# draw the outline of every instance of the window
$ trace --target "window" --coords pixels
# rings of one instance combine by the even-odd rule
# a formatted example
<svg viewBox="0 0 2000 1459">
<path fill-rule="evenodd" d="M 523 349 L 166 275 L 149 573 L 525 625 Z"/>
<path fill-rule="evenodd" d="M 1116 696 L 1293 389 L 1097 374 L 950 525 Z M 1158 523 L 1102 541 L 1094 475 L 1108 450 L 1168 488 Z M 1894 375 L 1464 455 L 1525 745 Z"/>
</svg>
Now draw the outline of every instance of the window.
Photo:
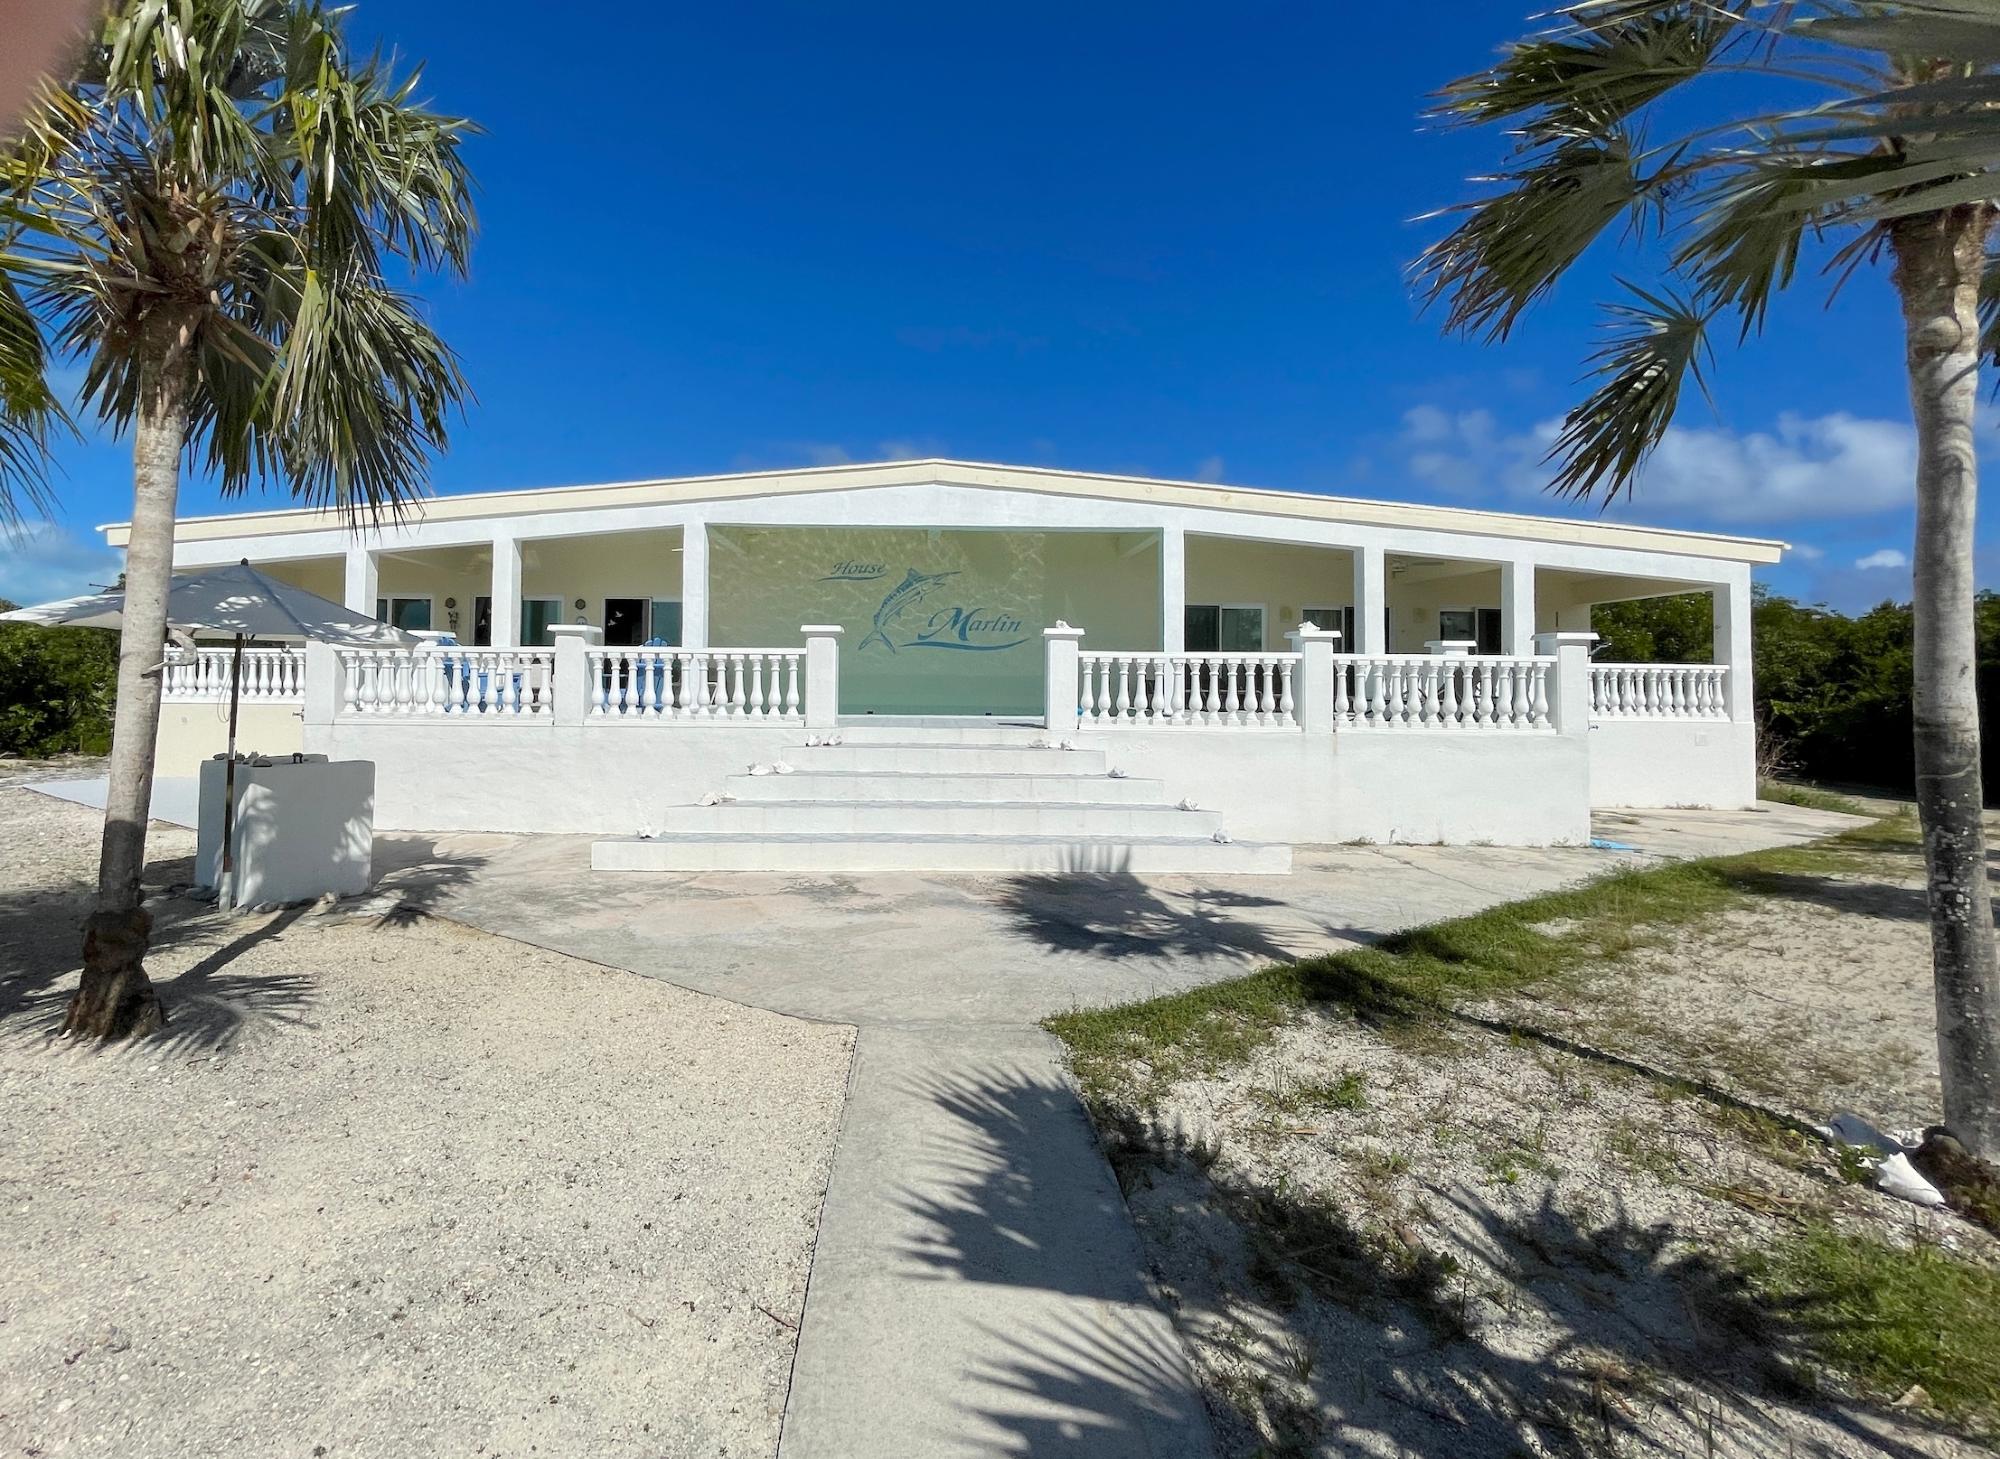
<svg viewBox="0 0 2000 1459">
<path fill-rule="evenodd" d="M 1498 608 L 1443 609 L 1439 615 L 1439 639 L 1446 641 L 1472 642 L 1475 646 L 1474 652 L 1483 655 L 1496 655 L 1501 652 L 1502 636 L 1502 614 Z"/>
<path fill-rule="evenodd" d="M 1336 650 L 1343 652 L 1360 652 L 1354 636 L 1354 613 L 1352 607 L 1335 607 L 1306 608 L 1301 610 L 1302 621 L 1311 623 L 1321 630 L 1336 630 L 1342 635 Z"/>
<path fill-rule="evenodd" d="M 378 621 L 404 631 L 428 631 L 432 625 L 432 600 L 427 597 L 386 597 L 376 599 L 376 616 Z"/>
<path fill-rule="evenodd" d="M 646 637 L 647 600 L 635 598 L 606 598 L 604 602 L 603 629 L 603 642 L 608 646 L 639 646 Z"/>
<path fill-rule="evenodd" d="M 1188 604 L 1184 611 L 1184 647 L 1187 652 L 1262 652 L 1264 645 L 1264 608 L 1260 605 L 1206 605 Z"/>
<path fill-rule="evenodd" d="M 563 600 L 559 598 L 525 598 L 521 601 L 520 624 L 520 644 L 524 647 L 546 647 L 552 645 L 553 637 L 549 631 L 551 625 L 561 622 Z"/>
<path fill-rule="evenodd" d="M 661 640 L 667 645 L 678 646 L 682 643 L 682 603 L 677 600 L 653 600 L 650 606 L 650 630 L 649 637 Z"/>
</svg>

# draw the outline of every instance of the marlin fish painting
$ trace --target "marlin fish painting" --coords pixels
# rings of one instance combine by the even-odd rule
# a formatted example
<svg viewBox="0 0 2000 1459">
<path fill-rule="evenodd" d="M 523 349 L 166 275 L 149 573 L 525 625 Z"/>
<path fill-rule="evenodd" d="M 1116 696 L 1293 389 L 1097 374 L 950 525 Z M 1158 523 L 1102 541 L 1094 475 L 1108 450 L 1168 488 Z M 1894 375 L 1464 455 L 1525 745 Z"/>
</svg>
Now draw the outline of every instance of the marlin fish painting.
<svg viewBox="0 0 2000 1459">
<path fill-rule="evenodd" d="M 888 635 L 887 628 L 897 622 L 908 609 L 923 602 L 939 584 L 959 574 L 955 571 L 926 575 L 909 568 L 903 581 L 884 598 L 874 615 L 872 631 L 856 645 L 857 652 L 878 639 L 892 654 L 897 648 Z"/>
</svg>

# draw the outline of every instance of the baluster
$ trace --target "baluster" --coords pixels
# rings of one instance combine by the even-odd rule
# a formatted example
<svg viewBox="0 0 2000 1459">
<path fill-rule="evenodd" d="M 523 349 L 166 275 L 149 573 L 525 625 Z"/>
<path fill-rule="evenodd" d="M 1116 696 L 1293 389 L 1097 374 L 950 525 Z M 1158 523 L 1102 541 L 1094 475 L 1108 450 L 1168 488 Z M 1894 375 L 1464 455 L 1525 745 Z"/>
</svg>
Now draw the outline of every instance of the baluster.
<svg viewBox="0 0 2000 1459">
<path fill-rule="evenodd" d="M 1112 672 L 1109 659 L 1099 655 L 1092 661 L 1093 675 L 1092 679 L 1094 695 L 1092 721 L 1101 724 L 1111 716 L 1113 701 Z"/>
<path fill-rule="evenodd" d="M 1548 666 L 1542 662 L 1532 665 L 1531 682 L 1532 698 L 1529 711 L 1529 728 L 1543 728 L 1548 724 L 1549 706 L 1547 691 L 1547 678 Z"/>
<path fill-rule="evenodd" d="M 1280 686 L 1278 710 L 1281 724 L 1291 725 L 1297 722 L 1297 707 L 1294 689 L 1294 674 L 1297 666 L 1295 661 L 1287 659 L 1280 663 Z"/>
<path fill-rule="evenodd" d="M 1450 729 L 1457 728 L 1458 703 L 1457 662 L 1446 660 L 1439 671 L 1440 693 L 1438 708 L 1440 722 L 1443 728 Z"/>
<path fill-rule="evenodd" d="M 1114 724 L 1128 722 L 1132 716 L 1132 704 L 1130 694 L 1130 659 L 1120 654 L 1107 669 L 1107 673 L 1116 675 L 1113 689 L 1111 714 Z"/>
</svg>

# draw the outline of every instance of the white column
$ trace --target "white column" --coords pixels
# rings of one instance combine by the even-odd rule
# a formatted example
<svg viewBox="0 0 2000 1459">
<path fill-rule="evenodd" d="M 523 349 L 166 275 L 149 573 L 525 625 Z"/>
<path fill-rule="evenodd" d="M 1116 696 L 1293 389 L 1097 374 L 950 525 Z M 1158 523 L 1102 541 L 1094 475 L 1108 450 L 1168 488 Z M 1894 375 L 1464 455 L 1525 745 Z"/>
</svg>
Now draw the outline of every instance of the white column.
<svg viewBox="0 0 2000 1459">
<path fill-rule="evenodd" d="M 839 711 L 839 643 L 845 629 L 841 625 L 802 625 L 801 632 L 805 640 L 805 723 L 808 728 L 829 729 L 837 727 Z"/>
<path fill-rule="evenodd" d="M 1184 529 L 1176 525 L 1162 528 L 1160 541 L 1162 637 L 1163 652 L 1181 655 L 1185 650 L 1186 569 Z"/>
<path fill-rule="evenodd" d="M 1075 734 L 1079 724 L 1079 664 L 1080 642 L 1086 632 L 1059 620 L 1053 627 L 1044 630 L 1046 670 L 1045 679 L 1045 727 L 1052 736 L 1065 737 Z"/>
<path fill-rule="evenodd" d="M 340 706 L 341 687 L 341 668 L 337 651 L 331 644 L 317 640 L 307 640 L 304 645 L 302 722 L 308 727 L 331 725 Z M 310 742 L 305 748 L 315 748 Z"/>
<path fill-rule="evenodd" d="M 1712 589 L 1713 633 L 1713 661 L 1728 667 L 1724 685 L 1730 720 L 1747 724 L 1754 719 L 1754 695 L 1752 645 L 1752 603 L 1750 570 L 1747 564 L 1734 569 L 1730 583 Z"/>
<path fill-rule="evenodd" d="M 378 594 L 378 569 L 376 552 L 356 543 L 347 548 L 345 558 L 344 589 L 343 604 L 351 611 L 370 618 L 375 617 Z"/>
<path fill-rule="evenodd" d="M 691 520 L 683 529 L 682 574 L 682 647 L 705 648 L 710 646 L 708 601 L 709 571 L 709 547 L 707 523 Z"/>
<path fill-rule="evenodd" d="M 1551 719 L 1558 734 L 1583 738 L 1589 735 L 1591 718 L 1589 685 L 1590 651 L 1598 636 L 1593 633 L 1574 633 L 1557 631 L 1535 635 L 1531 647 L 1536 655 L 1555 657 L 1557 662 L 1550 676 Z"/>
<path fill-rule="evenodd" d="M 1387 653 L 1386 592 L 1386 571 L 1385 554 L 1381 546 L 1363 545 L 1352 549 L 1353 571 L 1352 601 L 1354 612 L 1354 644 L 1350 646 L 1352 651 L 1367 655 L 1379 655 Z"/>
<path fill-rule="evenodd" d="M 589 625 L 558 625 L 553 633 L 554 644 L 553 723 L 565 725 L 582 725 L 587 717 L 591 701 L 587 654 L 590 647 L 601 643 L 602 629 Z"/>
<path fill-rule="evenodd" d="M 1536 633 L 1535 588 L 1535 568 L 1531 561 L 1508 561 L 1501 564 L 1501 653 L 1510 657 L 1526 657 L 1534 653 Z"/>
<path fill-rule="evenodd" d="M 490 644 L 496 648 L 520 647 L 520 612 L 522 572 L 520 543 L 509 534 L 496 534 L 492 542 Z"/>
<path fill-rule="evenodd" d="M 1294 692 L 1296 716 L 1301 730 L 1307 734 L 1332 732 L 1334 725 L 1336 654 L 1341 636 L 1338 630 L 1317 629 L 1302 622 L 1299 627 L 1285 635 L 1293 651 L 1301 655 Z"/>
</svg>

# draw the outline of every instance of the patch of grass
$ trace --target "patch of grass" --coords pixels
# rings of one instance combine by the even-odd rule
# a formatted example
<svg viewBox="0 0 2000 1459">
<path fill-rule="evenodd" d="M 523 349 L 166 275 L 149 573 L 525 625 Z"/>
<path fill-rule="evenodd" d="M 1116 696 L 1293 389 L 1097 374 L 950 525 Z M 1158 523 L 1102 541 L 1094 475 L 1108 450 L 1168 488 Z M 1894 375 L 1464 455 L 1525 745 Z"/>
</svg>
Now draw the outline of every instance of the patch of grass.
<svg viewBox="0 0 2000 1459">
<path fill-rule="evenodd" d="M 1864 868 L 1875 855 L 1918 846 L 1915 818 L 1899 815 L 1810 844 L 1624 871 L 1590 883 L 1398 933 L 1373 944 L 1122 1007 L 1057 1015 L 1044 1024 L 1069 1046 L 1075 1071 L 1088 1090 L 1130 1092 L 1154 1081 L 1168 1083 L 1238 1065 L 1282 1027 L 1310 1009 L 1356 1017 L 1399 1049 L 1435 1054 L 1453 1037 L 1443 1016 L 1463 1004 L 1569 981 L 1760 895 L 1785 895 L 1801 877 L 1825 877 Z"/>
<path fill-rule="evenodd" d="M 1825 1222 L 1811 1222 L 1768 1249 L 1745 1257 L 1746 1272 L 1774 1321 L 1822 1361 L 1842 1372 L 1877 1399 L 1895 1400 L 1919 1385 L 1937 1412 L 1989 1431 L 2000 1424 L 2000 1272 L 1928 1245 L 1903 1248 L 1844 1232 Z"/>
<path fill-rule="evenodd" d="M 1850 798 L 1810 785 L 1763 778 L 1758 785 L 1758 797 L 1763 800 L 1802 808 L 1856 815 L 1868 815 L 1865 808 Z"/>
</svg>

